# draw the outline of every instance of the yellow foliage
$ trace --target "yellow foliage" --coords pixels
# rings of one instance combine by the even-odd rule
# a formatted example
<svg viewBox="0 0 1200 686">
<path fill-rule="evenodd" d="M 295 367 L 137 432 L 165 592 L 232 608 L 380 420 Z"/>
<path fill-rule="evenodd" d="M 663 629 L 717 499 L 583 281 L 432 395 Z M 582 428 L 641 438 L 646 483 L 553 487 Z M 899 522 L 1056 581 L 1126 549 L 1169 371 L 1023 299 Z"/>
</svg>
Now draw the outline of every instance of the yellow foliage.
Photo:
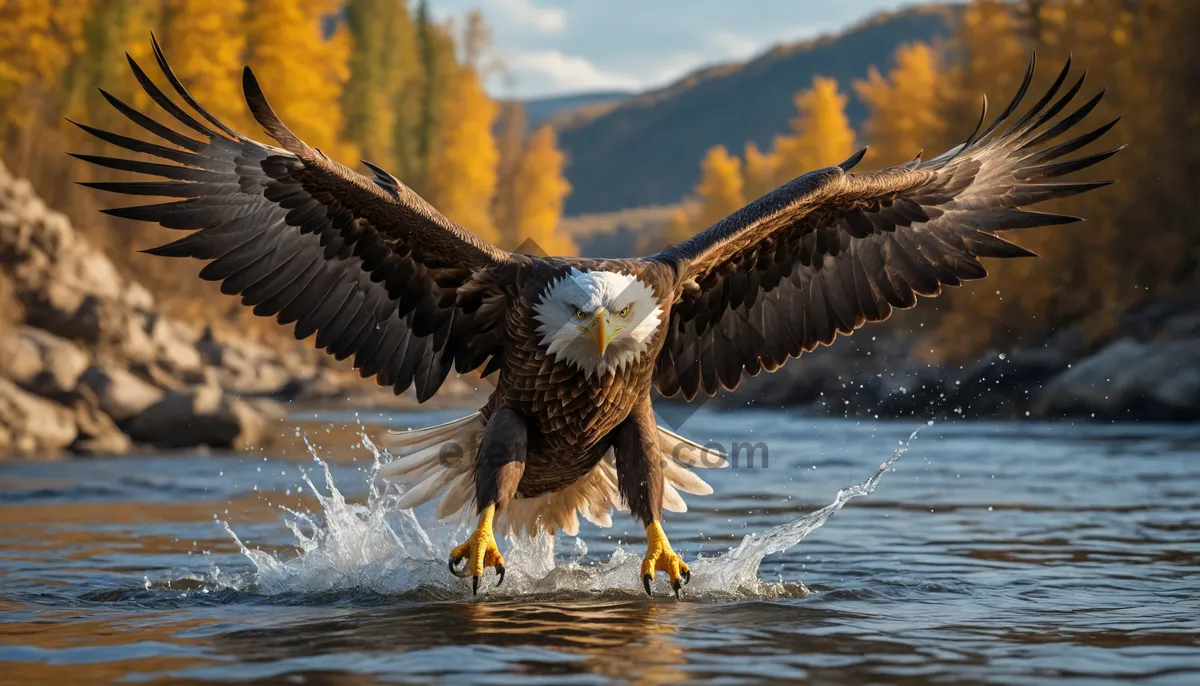
<svg viewBox="0 0 1200 686">
<path fill-rule="evenodd" d="M 772 152 L 761 152 L 752 141 L 745 146 L 743 167 L 744 177 L 744 195 L 749 199 L 755 199 L 764 195 L 776 187 L 777 172 L 779 164 L 778 157 Z"/>
<path fill-rule="evenodd" d="M 522 152 L 511 168 L 511 178 L 505 181 L 509 191 L 497 204 L 497 221 L 505 236 L 506 248 L 516 248 L 530 242 L 546 255 L 567 256 L 576 254 L 577 248 L 569 236 L 562 232 L 559 225 L 562 215 L 564 200 L 572 188 L 563 175 L 565 157 L 557 146 L 555 134 L 549 126 L 542 126 L 529 137 Z"/>
<path fill-rule="evenodd" d="M 348 60 L 351 46 L 347 32 L 341 24 L 331 37 L 325 35 L 325 20 L 342 9 L 339 0 L 252 0 L 247 22 L 249 62 L 279 117 L 306 143 L 345 163 L 352 163 L 356 154 L 352 146 L 338 143 L 344 122 L 339 99 L 349 76 Z"/>
<path fill-rule="evenodd" d="M 496 186 L 499 154 L 492 130 L 499 108 L 485 93 L 474 70 L 467 67 L 458 67 L 454 73 L 448 76 L 436 149 L 429 162 L 426 198 L 449 217 L 485 240 L 497 243 L 498 235 L 491 220 L 489 211 Z"/>
<path fill-rule="evenodd" d="M 690 238 L 697 232 L 694 218 L 695 214 L 694 208 L 683 205 L 672 209 L 666 221 L 660 230 L 661 242 L 665 245 L 673 245 Z"/>
<path fill-rule="evenodd" d="M 0 96 L 6 99 L 13 96 L 19 89 L 33 82 L 57 79 L 72 57 L 84 49 L 83 26 L 91 12 L 91 1 L 53 2 L 46 0 L 5 0 L 0 6 Z"/>
<path fill-rule="evenodd" d="M 75 2 L 49 2 L 45 0 L 4 0 L 0 5 L 0 153 L 20 170 L 24 161 L 37 156 L 32 140 L 37 134 L 33 131 L 47 119 L 41 112 L 58 93 L 46 92 L 45 85 L 61 83 L 63 73 L 72 59 L 84 49 L 83 29 L 91 10 L 91 0 L 79 0 Z"/>
<path fill-rule="evenodd" d="M 944 124 L 938 107 L 939 87 L 939 72 L 936 55 L 931 47 L 922 43 L 902 45 L 896 52 L 895 66 L 885 79 L 874 66 L 869 69 L 867 79 L 854 82 L 854 88 L 860 99 L 870 111 L 865 127 L 872 160 L 883 166 L 899 164 L 911 159 L 928 142 L 932 143 L 942 139 Z"/>
<path fill-rule="evenodd" d="M 166 0 L 163 27 L 160 43 L 175 72 L 195 98 L 209 110 L 236 130 L 249 134 L 252 130 L 249 117 L 243 103 L 241 84 L 241 73 L 244 62 L 246 41 L 243 25 L 247 8 L 246 0 Z"/>
<path fill-rule="evenodd" d="M 790 121 L 794 135 L 776 138 L 775 153 L 779 159 L 779 171 L 784 181 L 820 168 L 840 163 L 852 154 L 855 136 L 845 112 L 847 97 L 839 93 L 836 79 L 816 76 L 812 88 L 796 95 L 795 100 L 798 115 Z"/>
<path fill-rule="evenodd" d="M 709 226 L 734 212 L 745 204 L 740 159 L 730 154 L 724 146 L 717 145 L 709 149 L 701 162 L 701 178 L 694 191 L 701 203 L 694 224 L 703 227 Z"/>
</svg>

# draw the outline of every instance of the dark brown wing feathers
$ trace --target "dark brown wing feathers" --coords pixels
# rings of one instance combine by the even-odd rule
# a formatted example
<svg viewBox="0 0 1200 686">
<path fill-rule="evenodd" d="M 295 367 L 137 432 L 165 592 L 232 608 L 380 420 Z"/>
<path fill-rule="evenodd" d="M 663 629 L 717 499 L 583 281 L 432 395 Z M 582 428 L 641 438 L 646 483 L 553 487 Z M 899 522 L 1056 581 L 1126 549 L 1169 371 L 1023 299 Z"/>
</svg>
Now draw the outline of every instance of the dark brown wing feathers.
<svg viewBox="0 0 1200 686">
<path fill-rule="evenodd" d="M 262 145 L 226 126 L 194 100 L 170 68 L 155 41 L 155 59 L 175 93 L 200 119 L 164 94 L 132 59 L 128 61 L 139 84 L 162 110 L 200 136 L 199 140 L 168 128 L 105 92 L 103 97 L 131 121 L 168 144 L 140 140 L 78 124 L 84 131 L 114 146 L 167 161 L 162 163 L 88 155 L 75 156 L 102 167 L 160 177 L 162 181 L 91 182 L 84 185 L 110 192 L 176 200 L 104 210 L 111 215 L 193 232 L 147 253 L 173 257 L 190 257 L 209 261 L 200 277 L 220 282 L 223 293 L 236 294 L 260 316 L 274 316 L 282 324 L 294 324 L 297 339 L 316 335 L 316 345 L 341 359 L 352 356 L 362 375 L 401 392 L 414 385 L 419 399 L 431 398 L 453 366 L 467 372 L 502 354 L 500 323 L 505 293 L 497 279 L 514 268 L 514 259 L 451 222 L 391 175 L 372 165 L 374 180 L 358 174 L 306 145 L 278 119 L 248 68 L 244 75 L 245 93 L 254 117 L 284 149 Z"/>
<path fill-rule="evenodd" d="M 673 307 L 665 344 L 656 366 L 655 383 L 663 395 L 714 393 L 721 387 L 734 389 L 743 375 L 776 368 L 788 359 L 855 330 L 866 322 L 886 319 L 895 308 L 913 307 L 917 295 L 936 296 L 944 287 L 987 276 L 980 257 L 1020 257 L 1034 254 L 997 236 L 995 232 L 1075 222 L 1077 217 L 1021 209 L 1032 204 L 1085 192 L 1112 183 L 1053 181 L 1106 160 L 1120 149 L 1062 159 L 1098 139 L 1115 125 L 1115 120 L 1063 143 L 1043 148 L 1077 125 L 1097 106 L 1103 91 L 1051 125 L 1082 89 L 1083 76 L 1058 97 L 1070 71 L 1070 60 L 1038 102 L 1010 125 L 1033 78 L 1032 59 L 1014 99 L 986 129 L 985 116 L 965 143 L 937 157 L 871 173 L 847 173 L 862 157 L 862 150 L 840 165 L 801 176 L 686 241 L 651 258 L 674 266 L 683 281 L 694 283 Z"/>
</svg>

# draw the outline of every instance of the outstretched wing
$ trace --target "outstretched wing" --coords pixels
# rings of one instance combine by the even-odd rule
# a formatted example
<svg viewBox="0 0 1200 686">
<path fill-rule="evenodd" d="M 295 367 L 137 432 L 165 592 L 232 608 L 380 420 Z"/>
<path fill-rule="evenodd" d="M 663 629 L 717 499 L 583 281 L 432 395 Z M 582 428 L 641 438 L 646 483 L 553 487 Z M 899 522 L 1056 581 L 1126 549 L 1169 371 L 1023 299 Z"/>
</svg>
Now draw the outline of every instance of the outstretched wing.
<svg viewBox="0 0 1200 686">
<path fill-rule="evenodd" d="M 700 389 L 709 394 L 736 387 L 743 375 L 775 370 L 788 359 L 854 331 L 866 322 L 886 320 L 894 308 L 912 308 L 917 296 L 937 296 L 942 286 L 985 277 L 987 273 L 977 257 L 1026 257 L 1034 254 L 997 236 L 995 232 L 1075 222 L 1076 217 L 1023 210 L 1025 206 L 1094 189 L 1112 182 L 1059 182 L 1051 179 L 1089 167 L 1115 154 L 1120 149 L 1061 160 L 1106 133 L 1116 121 L 1057 145 L 1045 146 L 1080 122 L 1100 101 L 1103 91 L 1053 125 L 1049 124 L 1073 100 L 1083 84 L 1083 76 L 1055 101 L 1069 74 L 1070 61 L 1043 97 L 1006 129 L 999 130 L 1015 113 L 1033 77 L 1033 60 L 1013 101 L 984 133 L 975 132 L 965 143 L 936 158 L 865 174 L 845 173 L 860 160 L 865 150 L 840 165 L 800 176 L 688 240 L 649 258 L 673 264 L 686 286 L 680 301 L 674 305 L 664 346 L 656 364 L 655 385 L 667 397 L 681 391 L 690 400 Z"/>
<path fill-rule="evenodd" d="M 259 316 L 275 316 L 281 324 L 293 324 L 297 340 L 316 335 L 315 345 L 342 360 L 352 355 L 359 372 L 400 393 L 413 384 L 421 401 L 433 396 L 453 365 L 463 373 L 502 353 L 499 325 L 505 298 L 495 279 L 515 259 L 452 222 L 388 173 L 370 164 L 376 178 L 369 180 L 311 148 L 292 133 L 273 112 L 249 68 L 244 71 L 243 90 L 254 117 L 283 149 L 257 143 L 223 124 L 194 100 L 171 70 L 155 40 L 154 51 L 159 68 L 177 94 L 206 125 L 163 93 L 130 57 L 129 63 L 137 80 L 155 103 L 201 139 L 185 136 L 101 91 L 105 98 L 128 119 L 170 145 L 132 138 L 78 124 L 83 130 L 114 146 L 166 160 L 169 164 L 87 155 L 74 156 L 102 167 L 160 177 L 162 181 L 85 183 L 89 187 L 128 195 L 171 197 L 173 201 L 105 210 L 109 215 L 158 223 L 167 228 L 193 232 L 147 253 L 172 257 L 190 257 L 208 261 L 199 276 L 221 283 L 221 291 L 236 295 Z"/>
</svg>

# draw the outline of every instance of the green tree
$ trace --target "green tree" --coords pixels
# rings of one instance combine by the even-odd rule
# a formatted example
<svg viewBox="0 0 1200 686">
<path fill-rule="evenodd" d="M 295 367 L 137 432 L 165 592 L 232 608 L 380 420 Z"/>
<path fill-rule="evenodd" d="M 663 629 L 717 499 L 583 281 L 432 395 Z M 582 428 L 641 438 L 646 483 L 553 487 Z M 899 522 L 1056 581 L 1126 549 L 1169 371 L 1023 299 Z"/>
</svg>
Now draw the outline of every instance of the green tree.
<svg viewBox="0 0 1200 686">
<path fill-rule="evenodd" d="M 410 144 L 416 108 L 413 96 L 418 79 L 416 41 L 413 23 L 406 6 L 401 0 L 348 0 L 345 9 L 347 27 L 353 43 L 349 66 L 349 77 L 341 99 L 346 124 L 343 137 L 357 146 L 364 157 L 404 178 L 410 171 L 411 153 L 405 152 Z"/>
</svg>

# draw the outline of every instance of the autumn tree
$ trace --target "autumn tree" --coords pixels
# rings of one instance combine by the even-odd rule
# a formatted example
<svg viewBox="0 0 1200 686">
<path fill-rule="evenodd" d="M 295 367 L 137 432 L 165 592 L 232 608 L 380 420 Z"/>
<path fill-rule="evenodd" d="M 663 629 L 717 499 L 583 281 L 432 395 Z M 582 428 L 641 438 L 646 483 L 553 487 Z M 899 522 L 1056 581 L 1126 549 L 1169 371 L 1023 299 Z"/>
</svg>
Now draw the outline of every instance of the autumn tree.
<svg viewBox="0 0 1200 686">
<path fill-rule="evenodd" d="M 0 4 L 0 152 L 7 154 L 11 144 L 29 136 L 29 129 L 44 119 L 42 108 L 58 93 L 48 92 L 45 86 L 59 82 L 62 74 L 73 58 L 85 48 L 84 27 L 93 7 L 89 0 L 74 2 L 48 2 L 44 0 L 7 0 Z"/>
<path fill-rule="evenodd" d="M 495 210 L 496 223 L 504 247 L 514 249 L 530 242 L 547 255 L 574 255 L 577 249 L 570 237 L 560 230 L 564 202 L 571 189 L 563 174 L 565 157 L 557 146 L 555 134 L 549 126 L 542 126 L 529 136 L 514 160 L 508 165 L 502 165 L 503 172 Z"/>
<path fill-rule="evenodd" d="M 251 133 L 251 124 L 242 97 L 241 74 L 245 56 L 246 38 L 243 28 L 247 7 L 246 0 L 223 0 L 219 3 L 208 0 L 165 0 L 162 22 L 161 45 L 173 69 L 194 97 L 212 112 L 237 130 Z"/>
<path fill-rule="evenodd" d="M 736 156 L 730 155 L 725 147 L 718 145 L 709 149 L 701 163 L 701 178 L 693 191 L 701 203 L 694 223 L 700 227 L 707 227 L 734 212 L 745 204 L 741 162 Z"/>
<path fill-rule="evenodd" d="M 873 65 L 868 71 L 867 79 L 854 82 L 855 91 L 870 113 L 865 125 L 865 136 L 871 147 L 869 153 L 873 162 L 879 166 L 890 166 L 908 161 L 926 145 L 934 145 L 945 138 L 938 97 L 940 89 L 938 59 L 934 50 L 925 43 L 904 44 L 896 51 L 894 67 L 885 78 Z"/>
<path fill-rule="evenodd" d="M 771 191 L 777 186 L 778 168 L 778 157 L 771 151 L 763 152 L 752 142 L 746 144 L 743 159 L 744 193 L 747 199 L 755 199 Z"/>
<path fill-rule="evenodd" d="M 987 94 L 994 100 L 1001 100 L 1015 91 L 1030 53 L 1030 48 L 1022 38 L 1022 23 L 1014 11 L 1014 5 L 1004 0 L 975 0 L 965 10 L 957 33 L 951 40 L 952 67 L 939 90 L 945 120 L 948 124 L 945 140 L 939 141 L 940 151 L 963 141 L 978 121 L 983 96 Z"/>
<path fill-rule="evenodd" d="M 816 169 L 840 163 L 852 154 L 855 136 L 845 112 L 847 97 L 838 91 L 838 85 L 835 79 L 816 76 L 811 88 L 796 95 L 795 102 L 798 114 L 790 122 L 793 134 L 776 138 L 775 151 L 779 161 L 778 173 L 784 181 Z"/>
<path fill-rule="evenodd" d="M 698 231 L 695 219 L 697 212 L 694 204 L 689 204 L 685 202 L 678 207 L 672 208 L 666 220 L 659 230 L 659 246 L 674 245 L 690 238 Z"/>
<path fill-rule="evenodd" d="M 342 90 L 349 76 L 350 35 L 340 23 L 331 36 L 326 33 L 327 19 L 341 9 L 339 0 L 253 0 L 247 17 L 249 62 L 279 117 L 305 142 L 337 159 L 352 161 L 357 155 L 352 145 L 340 145 L 340 135 L 344 128 L 341 104 Z"/>
<path fill-rule="evenodd" d="M 496 186 L 499 154 L 492 131 L 499 107 L 485 92 L 475 71 L 467 66 L 459 66 L 447 78 L 446 95 L 442 104 L 436 147 L 428 162 L 428 176 L 423 193 L 427 199 L 449 217 L 486 240 L 494 241 L 498 238 L 489 212 Z"/>
</svg>

